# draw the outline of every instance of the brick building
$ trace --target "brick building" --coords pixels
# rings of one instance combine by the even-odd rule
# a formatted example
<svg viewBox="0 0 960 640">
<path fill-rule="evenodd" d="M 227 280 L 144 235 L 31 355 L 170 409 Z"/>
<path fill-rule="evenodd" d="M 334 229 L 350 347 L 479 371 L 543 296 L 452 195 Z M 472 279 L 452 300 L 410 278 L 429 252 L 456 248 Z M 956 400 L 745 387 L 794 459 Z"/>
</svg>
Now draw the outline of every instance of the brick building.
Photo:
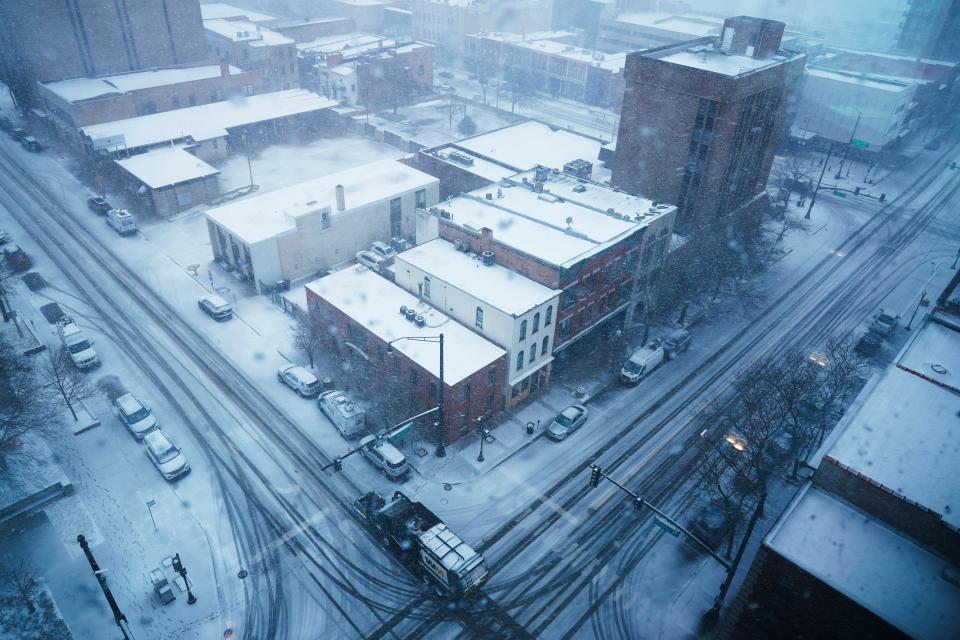
<svg viewBox="0 0 960 640">
<path fill-rule="evenodd" d="M 252 95 L 259 92 L 261 85 L 259 76 L 252 72 L 244 72 L 236 67 L 222 63 L 195 67 L 156 69 L 96 78 L 78 78 L 40 83 L 38 87 L 38 97 L 61 136 L 69 140 L 75 138 L 77 128 L 102 123 L 215 102 L 239 95 Z"/>
<path fill-rule="evenodd" d="M 444 339 L 444 383 L 442 391 L 445 407 L 444 442 L 451 443 L 476 429 L 476 418 L 493 419 L 504 407 L 503 386 L 507 364 L 504 350 L 422 301 L 416 296 L 358 264 L 306 284 L 307 312 L 314 314 L 332 329 L 328 344 L 331 351 L 352 362 L 393 404 L 388 410 L 390 420 L 397 422 L 437 406 L 439 401 L 440 345 L 436 342 L 397 339 L 404 337 L 434 338 L 442 334 Z M 419 421 L 418 432 L 433 440 L 435 413 Z M 390 351 L 387 344 L 395 340 Z"/>
<path fill-rule="evenodd" d="M 556 326 L 555 320 L 560 291 L 546 287 L 477 254 L 464 251 L 466 247 L 438 238 L 401 253 L 396 258 L 393 270 L 396 283 L 507 351 L 507 373 L 504 379 L 503 395 L 507 406 L 511 406 L 543 388 L 549 383 Z"/>
<path fill-rule="evenodd" d="M 895 363 L 869 381 L 812 461 L 813 479 L 796 496 L 765 539 L 730 610 L 721 638 L 777 637 L 782 638 L 951 638 L 960 628 L 960 515 L 955 504 L 960 491 L 960 439 L 956 422 L 960 411 L 960 388 L 954 372 L 960 370 L 960 318 L 954 309 L 940 307 L 931 314 L 900 354 Z"/>
<path fill-rule="evenodd" d="M 660 200 L 678 204 L 678 228 L 685 231 L 713 221 L 754 200 L 765 189 L 772 161 L 784 127 L 790 90 L 803 67 L 805 55 L 779 49 L 784 23 L 742 16 L 726 19 L 721 35 L 629 54 L 625 71 L 625 90 L 612 181 L 613 186 Z"/>
<path fill-rule="evenodd" d="M 264 24 L 269 28 L 292 39 L 298 43 L 311 41 L 318 38 L 346 34 L 356 31 L 356 26 L 353 18 L 341 17 L 329 17 L 325 18 L 287 19 L 274 20 Z"/>
<path fill-rule="evenodd" d="M 352 18 L 357 30 L 367 32 L 384 33 L 385 11 L 389 8 L 402 3 L 392 0 L 318 0 L 314 5 L 319 15 L 330 17 Z"/>
<path fill-rule="evenodd" d="M 626 320 L 653 304 L 653 290 L 670 243 L 676 208 L 611 189 L 607 186 L 543 168 L 501 180 L 500 184 L 444 201 L 430 211 L 418 212 L 417 244 L 436 237 L 458 244 L 479 255 L 487 252 L 495 262 L 549 288 L 562 290 L 556 314 L 553 354 L 597 328 Z"/>
<path fill-rule="evenodd" d="M 246 71 L 252 71 L 260 75 L 264 91 L 286 90 L 299 87 L 299 77 L 296 50 L 294 40 L 259 23 L 243 20 L 210 19 L 202 21 L 206 38 L 208 56 L 215 60 L 223 60 Z"/>
<path fill-rule="evenodd" d="M 198 0 L 167 0 L 161 3 L 150 0 L 131 0 L 109 5 L 97 0 L 33 0 L 29 3 L 0 1 L 0 80 L 9 87 L 23 106 L 36 106 L 36 83 L 73 77 L 94 77 L 145 69 L 184 65 L 207 60 Z"/>
<path fill-rule="evenodd" d="M 424 43 L 393 39 L 367 33 L 351 33 L 337 36 L 324 37 L 297 45 L 300 65 L 301 81 L 304 87 L 351 105 L 362 105 L 376 110 L 410 103 L 433 91 L 433 46 Z"/>
</svg>

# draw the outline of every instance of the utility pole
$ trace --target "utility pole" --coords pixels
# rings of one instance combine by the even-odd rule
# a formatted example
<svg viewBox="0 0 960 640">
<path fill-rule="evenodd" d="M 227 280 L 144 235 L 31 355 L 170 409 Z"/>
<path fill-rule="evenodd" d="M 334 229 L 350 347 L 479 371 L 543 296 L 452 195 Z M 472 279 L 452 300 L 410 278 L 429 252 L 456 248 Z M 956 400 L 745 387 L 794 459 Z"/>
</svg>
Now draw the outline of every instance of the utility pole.
<svg viewBox="0 0 960 640">
<path fill-rule="evenodd" d="M 816 197 L 818 192 L 833 150 L 833 145 L 832 141 L 829 147 L 827 156 L 823 163 L 821 173 L 811 196 L 811 200 L 804 218 L 808 220 L 811 219 L 811 212 L 816 200 Z"/>
<path fill-rule="evenodd" d="M 113 613 L 115 622 L 118 627 L 121 631 L 125 640 L 132 640 L 132 636 L 126 627 L 127 623 L 127 619 L 120 609 L 108 585 L 104 575 L 104 570 L 100 568 L 93 555 L 83 534 L 77 535 L 77 541 L 84 553 L 107 601 Z"/>
<path fill-rule="evenodd" d="M 843 156 L 837 172 L 834 179 L 840 179 L 843 165 L 847 158 L 848 153 L 856 134 L 862 114 L 858 110 L 858 115 L 856 120 L 847 145 L 844 150 Z"/>
</svg>

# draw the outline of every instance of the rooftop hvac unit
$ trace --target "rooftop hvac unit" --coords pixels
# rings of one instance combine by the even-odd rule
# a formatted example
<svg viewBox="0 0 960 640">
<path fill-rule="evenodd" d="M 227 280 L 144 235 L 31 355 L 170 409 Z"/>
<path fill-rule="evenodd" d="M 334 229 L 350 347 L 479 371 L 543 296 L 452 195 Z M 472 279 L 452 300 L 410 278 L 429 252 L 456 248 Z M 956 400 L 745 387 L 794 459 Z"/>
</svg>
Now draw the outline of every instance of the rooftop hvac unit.
<svg viewBox="0 0 960 640">
<path fill-rule="evenodd" d="M 452 219 L 452 215 L 449 211 L 441 209 L 440 212 L 440 217 L 444 219 L 448 220 Z"/>
<path fill-rule="evenodd" d="M 426 323 L 424 316 L 420 315 L 416 315 L 414 321 L 416 326 L 419 327 L 424 327 Z"/>
<path fill-rule="evenodd" d="M 407 311 L 407 309 L 406 305 L 401 305 L 400 309 L 400 313 L 401 315 L 405 315 Z"/>
<path fill-rule="evenodd" d="M 493 195 L 491 192 L 487 192 L 485 195 L 485 199 L 489 201 L 492 201 L 493 199 Z"/>
<path fill-rule="evenodd" d="M 405 317 L 408 321 L 413 322 L 417 315 L 416 310 L 411 308 L 407 308 L 405 313 Z"/>
<path fill-rule="evenodd" d="M 541 166 L 536 166 L 534 173 L 535 181 L 542 182 L 546 181 L 549 176 L 549 169 L 545 167 Z"/>
<path fill-rule="evenodd" d="M 484 251 L 482 254 L 482 260 L 484 265 L 488 266 L 492 266 L 494 263 L 495 254 L 491 251 Z"/>
</svg>

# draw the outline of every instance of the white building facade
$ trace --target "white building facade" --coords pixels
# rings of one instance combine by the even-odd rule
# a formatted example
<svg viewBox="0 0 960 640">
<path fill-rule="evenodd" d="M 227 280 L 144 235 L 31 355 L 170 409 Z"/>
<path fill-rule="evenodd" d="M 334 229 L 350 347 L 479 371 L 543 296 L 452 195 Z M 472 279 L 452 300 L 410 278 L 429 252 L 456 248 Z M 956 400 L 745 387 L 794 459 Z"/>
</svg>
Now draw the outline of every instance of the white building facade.
<svg viewBox="0 0 960 640">
<path fill-rule="evenodd" d="M 397 255 L 394 267 L 395 282 L 429 304 L 507 350 L 507 368 L 504 380 L 504 394 L 507 406 L 511 406 L 543 388 L 549 380 L 560 290 L 551 289 L 481 256 L 464 251 L 453 243 L 437 238 Z"/>
</svg>

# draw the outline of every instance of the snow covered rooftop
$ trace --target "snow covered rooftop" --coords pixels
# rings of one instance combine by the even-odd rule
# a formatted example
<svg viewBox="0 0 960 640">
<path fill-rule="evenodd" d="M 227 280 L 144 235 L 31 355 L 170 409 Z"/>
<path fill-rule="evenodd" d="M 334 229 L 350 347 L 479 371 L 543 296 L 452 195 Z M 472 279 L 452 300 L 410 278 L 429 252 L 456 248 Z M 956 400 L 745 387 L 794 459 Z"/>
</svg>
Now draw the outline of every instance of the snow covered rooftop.
<svg viewBox="0 0 960 640">
<path fill-rule="evenodd" d="M 397 41 L 383 36 L 362 32 L 353 32 L 349 33 L 323 36 L 307 42 L 301 42 L 296 45 L 298 50 L 316 53 L 326 53 L 341 52 L 352 51 L 374 49 L 384 47 L 397 45 Z"/>
<path fill-rule="evenodd" d="M 468 37 L 480 38 L 493 40 L 510 43 L 529 42 L 548 40 L 575 39 L 578 35 L 575 32 L 562 30 L 554 31 L 542 31 L 526 33 L 504 32 L 483 32 L 472 34 Z"/>
<path fill-rule="evenodd" d="M 960 395 L 900 368 L 890 367 L 851 415 L 846 416 L 847 424 L 826 453 L 825 461 L 831 459 L 893 492 L 942 516 L 944 521 L 955 527 L 960 527 L 960 474 L 956 473 L 960 466 Z"/>
<path fill-rule="evenodd" d="M 936 321 L 929 321 L 924 324 L 898 358 L 897 366 L 954 391 L 960 392 L 960 332 Z"/>
<path fill-rule="evenodd" d="M 448 222 L 478 233 L 485 227 L 491 229 L 495 240 L 553 265 L 568 267 L 611 246 L 648 226 L 653 220 L 675 212 L 675 206 L 662 204 L 654 213 L 652 201 L 625 193 L 597 183 L 583 181 L 556 171 L 550 171 L 541 194 L 533 191 L 534 171 L 517 175 L 498 186 L 492 185 L 438 204 L 436 208 L 449 214 Z M 612 208 L 617 214 L 605 213 Z"/>
<path fill-rule="evenodd" d="M 822 79 L 851 84 L 873 89 L 894 92 L 902 92 L 909 90 L 910 84 L 888 78 L 881 78 L 872 74 L 828 70 L 815 67 L 807 67 L 804 72 L 809 76 Z"/>
<path fill-rule="evenodd" d="M 254 22 L 263 22 L 277 19 L 275 17 L 265 14 L 238 7 L 225 3 L 213 2 L 215 3 L 200 3 L 202 20 L 218 19 L 241 18 Z"/>
<path fill-rule="evenodd" d="M 561 129 L 552 128 L 544 123 L 533 121 L 527 121 L 462 140 L 456 143 L 458 147 L 484 156 L 501 164 L 514 168 L 517 172 L 530 170 L 539 165 L 560 168 L 570 160 L 581 159 L 596 162 L 603 143 L 592 138 Z"/>
<path fill-rule="evenodd" d="M 552 40 L 543 40 L 514 43 L 516 46 L 572 61 L 603 68 L 615 72 L 622 71 L 625 65 L 627 53 L 601 53 Z"/>
<path fill-rule="evenodd" d="M 209 19 L 203 21 L 203 25 L 206 30 L 235 42 L 246 42 L 253 46 L 274 46 L 294 44 L 294 40 L 280 33 L 246 20 Z"/>
<path fill-rule="evenodd" d="M 507 352 L 427 304 L 421 302 L 412 294 L 362 266 L 354 266 L 316 280 L 304 286 L 384 341 L 389 341 L 402 337 L 434 337 L 443 333 L 445 350 L 444 377 L 446 385 L 454 385 L 470 375 L 494 362 Z M 392 346 L 435 376 L 439 377 L 439 343 L 401 340 Z M 426 323 L 422 328 L 407 319 L 400 313 L 401 306 L 412 308 L 425 319 Z"/>
<path fill-rule="evenodd" d="M 639 13 L 629 12 L 616 15 L 615 21 L 647 28 L 666 31 L 694 38 L 720 34 L 723 24 L 723 19 L 708 16 L 689 14 L 676 14 L 660 12 L 647 12 Z"/>
<path fill-rule="evenodd" d="M 155 69 L 95 78 L 83 77 L 40 83 L 45 87 L 67 102 L 75 103 L 109 95 L 117 95 L 143 89 L 177 84 L 218 77 L 222 74 L 219 65 L 204 65 L 195 67 Z M 243 70 L 230 65 L 229 70 L 231 75 L 241 74 Z"/>
<path fill-rule="evenodd" d="M 115 161 L 119 166 L 142 182 L 151 189 L 156 189 L 218 174 L 219 170 L 181 148 L 156 150 Z"/>
<path fill-rule="evenodd" d="M 333 215 L 337 215 L 335 185 L 344 186 L 346 213 L 356 208 L 381 200 L 394 197 L 403 192 L 421 188 L 437 182 L 436 178 L 391 159 L 363 165 L 272 191 L 237 200 L 207 211 L 207 216 L 245 242 L 251 244 L 296 230 L 296 218 L 328 208 Z"/>
<path fill-rule="evenodd" d="M 765 58 L 757 58 L 745 55 L 727 53 L 717 50 L 711 43 L 667 50 L 662 53 L 655 53 L 647 54 L 663 61 L 727 76 L 737 76 L 785 61 L 787 57 L 783 55 L 776 55 Z"/>
<path fill-rule="evenodd" d="M 441 280 L 473 297 L 514 316 L 518 316 L 562 293 L 544 286 L 498 264 L 484 265 L 478 256 L 458 251 L 452 243 L 438 238 L 401 253 L 396 257 L 395 270 L 403 269 L 402 263 L 406 263 L 429 274 L 437 280 Z"/>
<path fill-rule="evenodd" d="M 497 182 L 504 178 L 517 174 L 518 168 L 503 165 L 487 159 L 461 148 L 455 144 L 451 144 L 430 151 L 431 154 L 483 178 L 491 182 Z"/>
<path fill-rule="evenodd" d="M 960 626 L 960 589 L 943 578 L 947 563 L 845 502 L 808 484 L 794 500 L 765 539 L 766 546 L 911 637 L 924 640 L 954 639 Z"/>
<path fill-rule="evenodd" d="M 88 126 L 80 130 L 93 141 L 122 135 L 125 141 L 107 148 L 111 150 L 132 149 L 188 138 L 194 141 L 206 140 L 227 135 L 227 129 L 289 116 L 322 110 L 338 105 L 337 101 L 300 89 L 294 89 L 243 97 L 236 97 L 223 101 Z"/>
</svg>

